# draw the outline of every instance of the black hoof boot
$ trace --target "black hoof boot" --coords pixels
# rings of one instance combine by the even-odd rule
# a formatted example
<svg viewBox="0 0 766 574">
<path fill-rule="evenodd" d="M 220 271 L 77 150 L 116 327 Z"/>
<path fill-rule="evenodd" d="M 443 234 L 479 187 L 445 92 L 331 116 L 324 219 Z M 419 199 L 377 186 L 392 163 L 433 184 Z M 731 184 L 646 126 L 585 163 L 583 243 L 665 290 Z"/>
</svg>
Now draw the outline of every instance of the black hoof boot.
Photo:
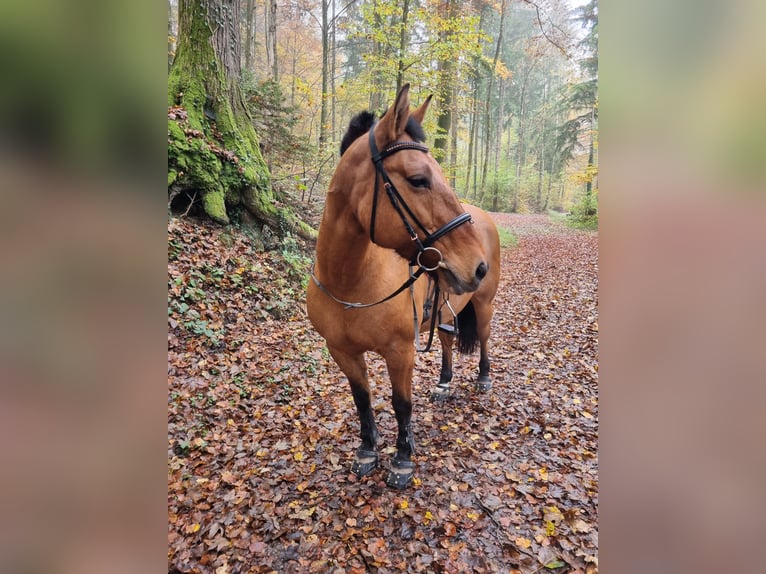
<svg viewBox="0 0 766 574">
<path fill-rule="evenodd" d="M 351 471 L 359 477 L 367 476 L 377 468 L 379 458 L 377 452 L 360 448 L 356 452 L 356 457 L 351 466 Z"/>
<path fill-rule="evenodd" d="M 450 397 L 450 389 L 448 385 L 444 385 L 438 384 L 431 392 L 430 400 L 433 402 L 440 402 L 445 400 Z"/>
<path fill-rule="evenodd" d="M 492 385 L 491 381 L 488 376 L 484 375 L 485 376 L 479 376 L 476 383 L 476 389 L 481 392 L 486 392 L 492 389 Z"/>
<path fill-rule="evenodd" d="M 391 466 L 385 483 L 390 487 L 401 490 L 407 488 L 413 479 L 414 473 L 415 463 L 411 461 L 404 461 L 394 458 L 391 463 Z"/>
</svg>

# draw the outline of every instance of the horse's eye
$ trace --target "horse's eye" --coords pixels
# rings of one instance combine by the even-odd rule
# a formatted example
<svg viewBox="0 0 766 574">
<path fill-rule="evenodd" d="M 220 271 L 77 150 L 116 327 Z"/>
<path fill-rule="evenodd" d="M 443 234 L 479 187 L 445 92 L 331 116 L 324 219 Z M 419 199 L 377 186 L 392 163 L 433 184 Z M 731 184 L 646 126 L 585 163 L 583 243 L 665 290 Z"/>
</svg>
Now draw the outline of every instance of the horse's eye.
<svg viewBox="0 0 766 574">
<path fill-rule="evenodd" d="M 428 188 L 430 185 L 429 181 L 426 177 L 420 176 L 407 177 L 408 181 L 412 187 L 424 189 Z"/>
</svg>

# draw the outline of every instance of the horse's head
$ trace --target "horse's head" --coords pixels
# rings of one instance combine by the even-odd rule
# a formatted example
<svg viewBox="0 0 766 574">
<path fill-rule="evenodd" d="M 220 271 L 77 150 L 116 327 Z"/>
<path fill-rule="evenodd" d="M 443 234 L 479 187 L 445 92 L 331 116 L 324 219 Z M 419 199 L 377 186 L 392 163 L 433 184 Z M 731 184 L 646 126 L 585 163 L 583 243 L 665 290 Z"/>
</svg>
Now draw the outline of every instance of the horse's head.
<svg viewBox="0 0 766 574">
<path fill-rule="evenodd" d="M 476 290 L 488 270 L 485 254 L 479 237 L 457 196 L 445 178 L 438 163 L 423 144 L 424 136 L 420 126 L 430 102 L 430 97 L 417 109 L 410 112 L 409 85 L 405 85 L 399 92 L 394 103 L 367 135 L 349 143 L 359 126 L 351 125 L 342 147 L 342 157 L 335 176 L 342 178 L 335 187 L 348 189 L 348 202 L 358 224 L 374 243 L 393 250 L 412 263 L 423 267 L 440 281 L 441 286 L 451 292 L 460 293 Z M 356 121 L 372 123 L 372 116 L 357 116 Z"/>
</svg>

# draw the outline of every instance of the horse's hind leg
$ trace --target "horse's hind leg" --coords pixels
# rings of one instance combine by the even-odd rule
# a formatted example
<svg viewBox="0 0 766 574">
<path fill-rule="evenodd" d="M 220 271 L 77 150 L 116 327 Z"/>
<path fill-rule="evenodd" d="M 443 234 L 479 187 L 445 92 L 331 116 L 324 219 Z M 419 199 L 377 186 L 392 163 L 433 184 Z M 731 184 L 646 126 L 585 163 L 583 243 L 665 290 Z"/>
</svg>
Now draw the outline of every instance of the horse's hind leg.
<svg viewBox="0 0 766 574">
<path fill-rule="evenodd" d="M 414 361 L 414 351 L 409 340 L 407 345 L 400 350 L 387 353 L 385 358 L 392 387 L 392 401 L 397 421 L 398 431 L 396 444 L 397 453 L 392 462 L 386 481 L 388 486 L 399 489 L 405 489 L 413 479 L 415 463 L 410 459 L 415 450 L 414 439 L 411 427 L 412 401 L 412 394 L 411 390 Z"/>
<path fill-rule="evenodd" d="M 355 458 L 351 468 L 352 472 L 361 477 L 369 474 L 378 466 L 378 454 L 376 450 L 378 435 L 371 404 L 372 398 L 368 379 L 366 363 L 363 354 L 350 355 L 336 349 L 330 348 L 331 354 L 340 368 L 347 376 L 360 421 L 360 428 L 361 444 L 356 452 Z"/>
<path fill-rule="evenodd" d="M 453 353 L 454 333 L 445 329 L 450 326 L 440 327 L 438 334 L 442 350 L 442 361 L 439 381 L 431 394 L 431 401 L 440 401 L 449 397 L 450 391 L 450 383 L 453 377 L 452 365 L 453 363 Z"/>
<path fill-rule="evenodd" d="M 489 373 L 490 371 L 490 362 L 488 352 L 488 342 L 490 334 L 490 322 L 493 314 L 492 303 L 487 303 L 475 304 L 477 323 L 477 328 L 480 344 L 479 374 L 477 379 L 476 386 L 479 391 L 487 391 L 492 388 L 492 384 Z"/>
</svg>

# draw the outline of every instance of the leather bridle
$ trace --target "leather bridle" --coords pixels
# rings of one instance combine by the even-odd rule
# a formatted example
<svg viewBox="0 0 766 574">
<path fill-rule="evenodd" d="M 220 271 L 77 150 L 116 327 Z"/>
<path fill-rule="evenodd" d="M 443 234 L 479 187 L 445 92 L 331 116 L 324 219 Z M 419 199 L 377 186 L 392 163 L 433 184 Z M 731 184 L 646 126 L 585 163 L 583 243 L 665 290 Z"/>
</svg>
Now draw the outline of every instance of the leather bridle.
<svg viewBox="0 0 766 574">
<path fill-rule="evenodd" d="M 378 151 L 375 141 L 373 124 L 369 131 L 369 144 L 372 158 L 376 171 L 370 225 L 370 240 L 375 243 L 375 228 L 379 190 L 379 182 L 383 180 L 383 186 L 392 205 L 400 217 L 410 237 L 417 247 L 417 252 L 410 261 L 410 277 L 397 290 L 380 300 L 373 303 L 355 303 L 336 298 L 319 280 L 312 269 L 311 276 L 316 285 L 333 300 L 349 309 L 373 307 L 391 299 L 409 287 L 425 272 L 432 272 L 443 265 L 443 254 L 432 244 L 464 223 L 471 221 L 471 215 L 465 211 L 430 234 L 401 196 L 383 166 L 383 159 L 397 152 L 408 149 L 427 153 L 429 148 L 415 141 L 396 141 L 387 145 L 382 151 Z M 423 253 L 434 252 L 439 260 L 429 267 L 421 260 Z M 419 228 L 425 237 L 421 239 L 414 227 Z M 434 325 L 432 321 L 428 347 L 433 334 Z M 439 291 L 437 287 L 434 294 L 434 305 Z M 417 325 L 417 310 L 415 310 L 416 320 L 416 337 L 418 332 Z M 417 267 L 413 273 L 412 267 Z"/>
<path fill-rule="evenodd" d="M 465 212 L 450 221 L 432 233 L 428 231 L 409 207 L 400 194 L 391 180 L 383 166 L 383 159 L 399 151 L 410 149 L 428 153 L 429 148 L 415 141 L 396 141 L 389 144 L 380 153 L 376 145 L 373 126 L 369 132 L 369 144 L 373 162 L 377 171 L 375 181 L 370 226 L 370 240 L 375 243 L 375 227 L 379 190 L 379 184 L 381 180 L 392 205 L 399 215 L 410 237 L 417 247 L 419 251 L 409 263 L 425 271 L 435 271 L 443 260 L 443 254 L 433 246 L 436 241 L 461 225 L 471 220 L 471 215 Z M 427 266 L 421 261 L 421 257 L 428 251 L 434 252 L 438 257 L 437 263 L 432 266 Z M 421 240 L 407 216 L 426 236 Z"/>
</svg>

